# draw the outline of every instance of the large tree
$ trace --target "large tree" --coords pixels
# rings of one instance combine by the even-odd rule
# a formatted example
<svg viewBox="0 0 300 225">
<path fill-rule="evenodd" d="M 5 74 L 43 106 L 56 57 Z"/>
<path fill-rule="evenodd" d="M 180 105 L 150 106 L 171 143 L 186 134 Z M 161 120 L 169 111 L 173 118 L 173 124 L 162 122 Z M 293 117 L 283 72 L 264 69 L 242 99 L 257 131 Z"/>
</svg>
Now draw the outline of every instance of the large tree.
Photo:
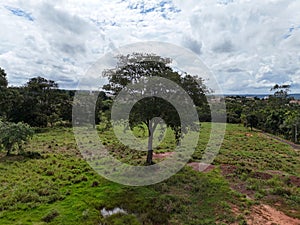
<svg viewBox="0 0 300 225">
<path fill-rule="evenodd" d="M 153 54 L 134 53 L 130 55 L 121 55 L 117 57 L 118 61 L 116 68 L 111 69 L 104 71 L 104 75 L 108 78 L 109 83 L 103 87 L 105 90 L 113 92 L 114 95 L 123 94 L 124 89 L 128 95 L 123 95 L 123 102 L 125 106 L 132 96 L 141 99 L 135 103 L 131 110 L 129 118 L 129 123 L 131 128 L 143 124 L 147 127 L 148 135 L 148 147 L 146 164 L 150 165 L 154 163 L 152 162 L 153 154 L 153 135 L 160 122 L 159 118 L 163 119 L 164 123 L 173 130 L 178 144 L 180 139 L 187 128 L 183 126 L 178 113 L 174 106 L 168 100 L 158 96 L 158 92 L 162 96 L 172 96 L 174 100 L 182 101 L 182 95 L 178 88 L 165 82 L 157 81 L 157 85 L 150 84 L 149 78 L 160 77 L 171 81 L 183 89 L 193 101 L 196 106 L 200 106 L 207 105 L 205 93 L 209 92 L 202 79 L 185 73 L 180 73 L 174 70 L 170 65 L 172 61 L 168 58 L 164 58 Z"/>
<path fill-rule="evenodd" d="M 51 116 L 57 114 L 57 102 L 58 98 L 56 91 L 58 87 L 58 84 L 51 80 L 41 77 L 36 77 L 30 79 L 25 86 L 24 91 L 24 100 L 22 108 L 26 110 L 24 113 L 24 119 L 23 121 L 28 123 L 32 126 L 36 126 L 45 127 L 48 123 Z"/>
<path fill-rule="evenodd" d="M 22 97 L 22 100 L 16 108 L 12 112 L 12 121 L 17 122 L 22 121 L 27 123 L 32 126 L 41 127 L 45 127 L 49 124 L 53 124 L 57 121 L 62 119 L 64 115 L 62 114 L 67 113 L 69 118 L 71 113 L 69 109 L 71 109 L 70 96 L 64 91 L 58 89 L 58 84 L 55 82 L 42 77 L 36 77 L 30 79 L 24 87 L 18 89 Z"/>
</svg>

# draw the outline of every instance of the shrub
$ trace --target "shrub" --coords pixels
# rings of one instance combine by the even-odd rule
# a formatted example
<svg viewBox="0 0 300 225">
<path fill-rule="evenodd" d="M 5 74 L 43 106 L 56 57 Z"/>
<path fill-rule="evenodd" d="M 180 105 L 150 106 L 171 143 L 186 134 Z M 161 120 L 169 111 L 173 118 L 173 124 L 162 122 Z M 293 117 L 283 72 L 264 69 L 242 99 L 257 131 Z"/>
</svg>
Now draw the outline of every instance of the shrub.
<svg viewBox="0 0 300 225">
<path fill-rule="evenodd" d="M 17 123 L 4 122 L 0 121 L 0 145 L 2 145 L 7 152 L 7 155 L 10 155 L 12 150 L 17 147 L 19 148 L 16 148 L 20 151 L 22 151 L 22 147 L 24 143 L 30 139 L 33 136 L 34 132 L 32 128 L 28 125 L 21 122 Z"/>
</svg>

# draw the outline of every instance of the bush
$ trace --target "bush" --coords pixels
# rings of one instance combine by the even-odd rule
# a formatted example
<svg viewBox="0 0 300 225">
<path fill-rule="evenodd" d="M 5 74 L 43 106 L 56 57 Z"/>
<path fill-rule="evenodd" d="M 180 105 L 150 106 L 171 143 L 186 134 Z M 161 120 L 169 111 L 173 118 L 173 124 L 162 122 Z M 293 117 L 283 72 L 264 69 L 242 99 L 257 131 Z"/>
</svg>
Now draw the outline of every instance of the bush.
<svg viewBox="0 0 300 225">
<path fill-rule="evenodd" d="M 4 122 L 0 121 L 0 145 L 2 145 L 7 152 L 7 155 L 10 155 L 12 150 L 16 148 L 16 146 L 19 151 L 22 151 L 22 147 L 24 143 L 30 139 L 33 136 L 34 132 L 32 128 L 28 125 L 21 122 L 17 123 Z"/>
</svg>

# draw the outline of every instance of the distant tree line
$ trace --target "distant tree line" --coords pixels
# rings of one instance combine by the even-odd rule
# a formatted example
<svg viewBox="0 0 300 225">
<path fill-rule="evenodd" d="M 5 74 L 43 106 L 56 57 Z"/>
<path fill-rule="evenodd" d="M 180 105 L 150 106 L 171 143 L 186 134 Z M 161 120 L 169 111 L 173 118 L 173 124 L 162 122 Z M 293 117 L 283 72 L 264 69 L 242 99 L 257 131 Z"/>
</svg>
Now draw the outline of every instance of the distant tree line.
<svg viewBox="0 0 300 225">
<path fill-rule="evenodd" d="M 70 90 L 61 90 L 56 82 L 42 77 L 31 78 L 26 84 L 20 87 L 9 87 L 6 72 L 0 67 L 0 121 L 16 123 L 22 122 L 28 124 L 33 127 L 43 127 L 59 125 L 67 126 L 72 124 L 72 108 L 73 104 L 81 104 L 72 101 L 76 91 Z M 270 90 L 275 92 L 266 99 L 241 97 L 237 96 L 226 97 L 227 123 L 241 123 L 251 128 L 257 128 L 267 132 L 282 136 L 295 142 L 299 142 L 300 136 L 300 106 L 297 102 L 291 103 L 293 99 L 288 96 L 289 85 L 276 85 Z M 193 100 L 196 106 L 199 116 L 200 122 L 207 122 L 211 121 L 211 117 L 210 108 L 205 96 L 208 91 L 204 85 L 197 87 L 191 76 L 183 76 L 182 80 L 176 78 L 177 75 L 167 66 L 164 70 L 176 80 L 182 82 L 182 87 L 186 90 Z M 110 126 L 110 110 L 112 105 L 113 99 L 104 92 L 100 92 L 96 106 L 95 117 L 95 124 L 100 124 L 101 129 L 108 129 Z M 124 81 L 127 76 L 119 76 L 124 80 L 117 80 L 117 76 L 110 74 L 110 83 L 103 88 L 118 94 L 119 83 Z M 126 74 L 128 68 L 125 67 L 118 72 Z M 138 70 L 140 65 L 128 64 L 130 67 L 135 66 Z M 149 63 L 142 66 L 153 67 L 158 65 L 150 65 Z"/>
<path fill-rule="evenodd" d="M 226 97 L 227 118 L 227 122 L 232 123 L 242 123 L 252 129 L 257 128 L 269 133 L 282 136 L 283 137 L 294 142 L 299 142 L 300 134 L 300 106 L 298 101 L 296 101 L 288 95 L 290 85 L 280 85 L 276 84 L 271 90 L 275 93 L 265 99 L 241 97 L 237 96 Z"/>
<path fill-rule="evenodd" d="M 73 98 L 75 94 L 75 90 L 61 90 L 55 81 L 40 77 L 31 78 L 26 84 L 20 87 L 9 87 L 8 85 L 7 76 L 4 70 L 0 67 L 0 120 L 15 123 L 22 122 L 34 127 L 44 127 L 57 125 L 70 126 L 72 121 L 72 114 Z M 96 108 L 98 111 L 96 115 L 96 123 L 99 123 L 102 112 L 100 111 L 106 111 L 110 109 L 110 106 L 107 101 L 105 102 L 108 98 L 104 92 L 100 92 Z"/>
<path fill-rule="evenodd" d="M 8 87 L 6 77 L 4 70 L 1 70 L 0 80 L 0 116 L 3 120 L 17 123 L 18 122 L 23 122 L 35 127 L 42 127 L 51 126 L 56 123 L 64 121 L 71 122 L 72 98 L 75 92 L 58 89 L 58 84 L 51 80 L 40 77 L 32 78 L 22 87 Z"/>
</svg>

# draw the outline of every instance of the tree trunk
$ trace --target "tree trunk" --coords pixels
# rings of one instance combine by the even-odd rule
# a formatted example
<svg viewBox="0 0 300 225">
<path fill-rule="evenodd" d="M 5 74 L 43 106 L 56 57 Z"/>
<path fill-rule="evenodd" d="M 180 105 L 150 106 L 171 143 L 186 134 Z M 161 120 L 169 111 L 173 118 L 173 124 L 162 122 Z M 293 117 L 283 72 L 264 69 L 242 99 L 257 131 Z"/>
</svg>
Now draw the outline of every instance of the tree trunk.
<svg viewBox="0 0 300 225">
<path fill-rule="evenodd" d="M 148 148 L 147 157 L 146 164 L 148 165 L 152 165 L 153 163 L 152 158 L 153 160 L 153 148 L 152 150 L 153 146 L 152 148 L 153 144 L 153 132 L 152 127 L 151 129 L 151 124 L 149 124 L 150 127 L 148 127 L 148 131 L 149 135 L 148 140 Z"/>
<path fill-rule="evenodd" d="M 11 155 L 11 153 L 13 145 L 8 145 L 7 147 L 6 145 L 7 153 L 6 155 L 9 156 Z"/>
<path fill-rule="evenodd" d="M 146 164 L 149 165 L 153 165 L 153 160 L 152 162 L 153 156 L 153 138 L 154 132 L 158 124 L 157 118 L 156 120 L 155 118 L 147 122 L 148 132 L 149 135 L 148 140 L 148 150 Z"/>
</svg>

